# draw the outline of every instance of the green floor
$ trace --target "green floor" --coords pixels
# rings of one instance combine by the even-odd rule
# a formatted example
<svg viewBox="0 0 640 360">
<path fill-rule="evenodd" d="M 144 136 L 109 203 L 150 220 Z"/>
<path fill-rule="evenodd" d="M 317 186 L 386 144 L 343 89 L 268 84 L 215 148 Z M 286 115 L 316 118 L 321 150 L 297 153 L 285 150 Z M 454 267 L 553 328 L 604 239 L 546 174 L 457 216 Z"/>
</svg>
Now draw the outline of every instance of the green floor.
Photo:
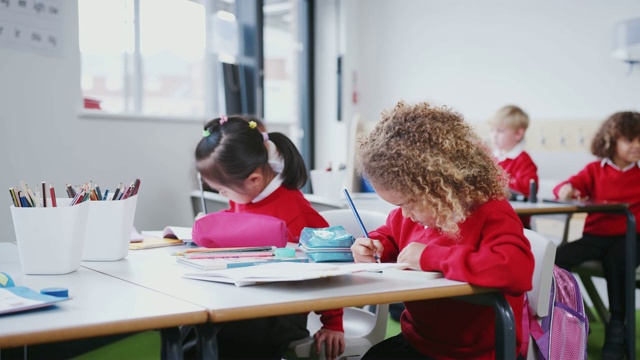
<svg viewBox="0 0 640 360">
<path fill-rule="evenodd" d="M 124 339 L 102 347 L 84 354 L 75 358 L 77 360 L 106 360 L 117 359 L 156 360 L 160 359 L 160 335 L 158 331 L 148 331 L 132 335 Z"/>
<path fill-rule="evenodd" d="M 159 349 L 160 347 L 160 337 L 158 332 L 154 331 L 150 331 L 140 333 L 114 343 L 84 354 L 74 359 L 77 360 L 127 359 L 154 360 L 160 359 Z M 591 332 L 588 338 L 588 360 L 601 360 L 600 350 L 603 342 L 604 334 L 603 324 L 599 322 L 592 322 L 590 325 Z M 399 323 L 389 318 L 387 329 L 387 337 L 394 336 L 400 332 L 400 327 Z M 636 331 L 636 358 L 640 358 L 640 331 Z M 636 323 L 640 323 L 640 310 L 636 314 Z"/>
</svg>

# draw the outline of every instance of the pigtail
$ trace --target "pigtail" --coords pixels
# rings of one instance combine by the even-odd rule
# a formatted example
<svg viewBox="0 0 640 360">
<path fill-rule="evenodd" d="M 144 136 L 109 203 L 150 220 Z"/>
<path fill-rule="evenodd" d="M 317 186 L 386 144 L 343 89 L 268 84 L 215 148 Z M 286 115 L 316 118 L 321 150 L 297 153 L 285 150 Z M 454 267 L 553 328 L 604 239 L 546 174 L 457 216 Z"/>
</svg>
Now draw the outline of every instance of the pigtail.
<svg viewBox="0 0 640 360">
<path fill-rule="evenodd" d="M 283 134 L 278 132 L 268 132 L 268 138 L 276 147 L 284 162 L 284 167 L 281 175 L 283 179 L 283 185 L 289 189 L 300 189 L 308 180 L 307 170 L 302 156 L 291 140 Z"/>
</svg>

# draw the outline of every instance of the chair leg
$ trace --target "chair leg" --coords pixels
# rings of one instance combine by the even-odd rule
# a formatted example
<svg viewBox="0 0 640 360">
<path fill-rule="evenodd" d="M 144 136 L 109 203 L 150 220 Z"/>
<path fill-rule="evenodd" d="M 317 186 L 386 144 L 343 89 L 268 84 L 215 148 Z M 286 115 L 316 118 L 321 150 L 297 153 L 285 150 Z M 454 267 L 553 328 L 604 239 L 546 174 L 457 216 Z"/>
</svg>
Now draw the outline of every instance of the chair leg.
<svg viewBox="0 0 640 360">
<path fill-rule="evenodd" d="M 183 348 L 183 352 L 188 352 L 196 346 L 197 342 L 197 336 L 195 327 L 190 325 L 186 325 L 184 326 L 180 326 L 179 330 L 180 330 L 181 343 Z"/>
<path fill-rule="evenodd" d="M 592 281 L 590 276 L 581 274 L 578 274 L 584 286 L 586 291 L 594 306 L 596 311 L 602 322 L 606 325 L 609 320 L 609 313 Z"/>
<path fill-rule="evenodd" d="M 171 328 L 165 328 L 160 330 L 161 338 L 161 359 L 164 360 L 174 359 L 181 360 L 183 359 L 183 353 L 181 344 L 180 331 L 176 326 Z"/>
</svg>

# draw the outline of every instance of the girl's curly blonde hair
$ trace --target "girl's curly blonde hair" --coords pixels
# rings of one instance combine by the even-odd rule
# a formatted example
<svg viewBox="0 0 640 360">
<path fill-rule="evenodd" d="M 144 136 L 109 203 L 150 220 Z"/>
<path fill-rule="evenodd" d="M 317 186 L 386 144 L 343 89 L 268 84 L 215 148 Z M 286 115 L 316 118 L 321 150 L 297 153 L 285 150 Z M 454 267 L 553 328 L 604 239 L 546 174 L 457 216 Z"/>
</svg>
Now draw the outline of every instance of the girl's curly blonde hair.
<svg viewBox="0 0 640 360">
<path fill-rule="evenodd" d="M 466 124 L 460 114 L 446 107 L 432 107 L 427 101 L 410 106 L 400 101 L 392 111 L 383 111 L 381 119 L 369 135 L 359 139 L 358 169 L 372 184 L 414 200 L 416 204 L 426 211 L 435 224 L 441 231 L 454 235 L 458 233 L 458 223 L 463 221 L 477 206 L 491 199 L 505 199 L 508 195 L 508 181 L 506 175 L 493 159 L 488 150 L 470 126 Z"/>
</svg>

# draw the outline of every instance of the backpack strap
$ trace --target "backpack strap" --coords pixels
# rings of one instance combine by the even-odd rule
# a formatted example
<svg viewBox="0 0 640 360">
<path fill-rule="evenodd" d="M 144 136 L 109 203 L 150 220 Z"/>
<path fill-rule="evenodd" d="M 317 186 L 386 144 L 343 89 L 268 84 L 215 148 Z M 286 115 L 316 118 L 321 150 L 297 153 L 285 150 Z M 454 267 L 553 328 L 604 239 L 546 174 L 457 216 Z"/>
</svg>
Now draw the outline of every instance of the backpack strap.
<svg viewBox="0 0 640 360">
<path fill-rule="evenodd" d="M 523 308 L 522 325 L 523 330 L 522 333 L 522 342 L 520 350 L 520 355 L 526 359 L 528 354 L 529 341 L 530 341 L 532 336 L 534 340 L 537 340 L 533 342 L 536 347 L 538 346 L 536 341 L 542 337 L 544 333 L 533 312 L 530 306 L 527 295 L 525 292 Z"/>
<path fill-rule="evenodd" d="M 532 322 L 536 322 L 536 321 L 529 303 L 527 294 L 525 292 L 523 305 L 522 324 L 522 341 L 520 351 L 520 355 L 525 359 L 527 358 L 528 352 L 529 343 L 531 335 L 530 324 Z"/>
</svg>

